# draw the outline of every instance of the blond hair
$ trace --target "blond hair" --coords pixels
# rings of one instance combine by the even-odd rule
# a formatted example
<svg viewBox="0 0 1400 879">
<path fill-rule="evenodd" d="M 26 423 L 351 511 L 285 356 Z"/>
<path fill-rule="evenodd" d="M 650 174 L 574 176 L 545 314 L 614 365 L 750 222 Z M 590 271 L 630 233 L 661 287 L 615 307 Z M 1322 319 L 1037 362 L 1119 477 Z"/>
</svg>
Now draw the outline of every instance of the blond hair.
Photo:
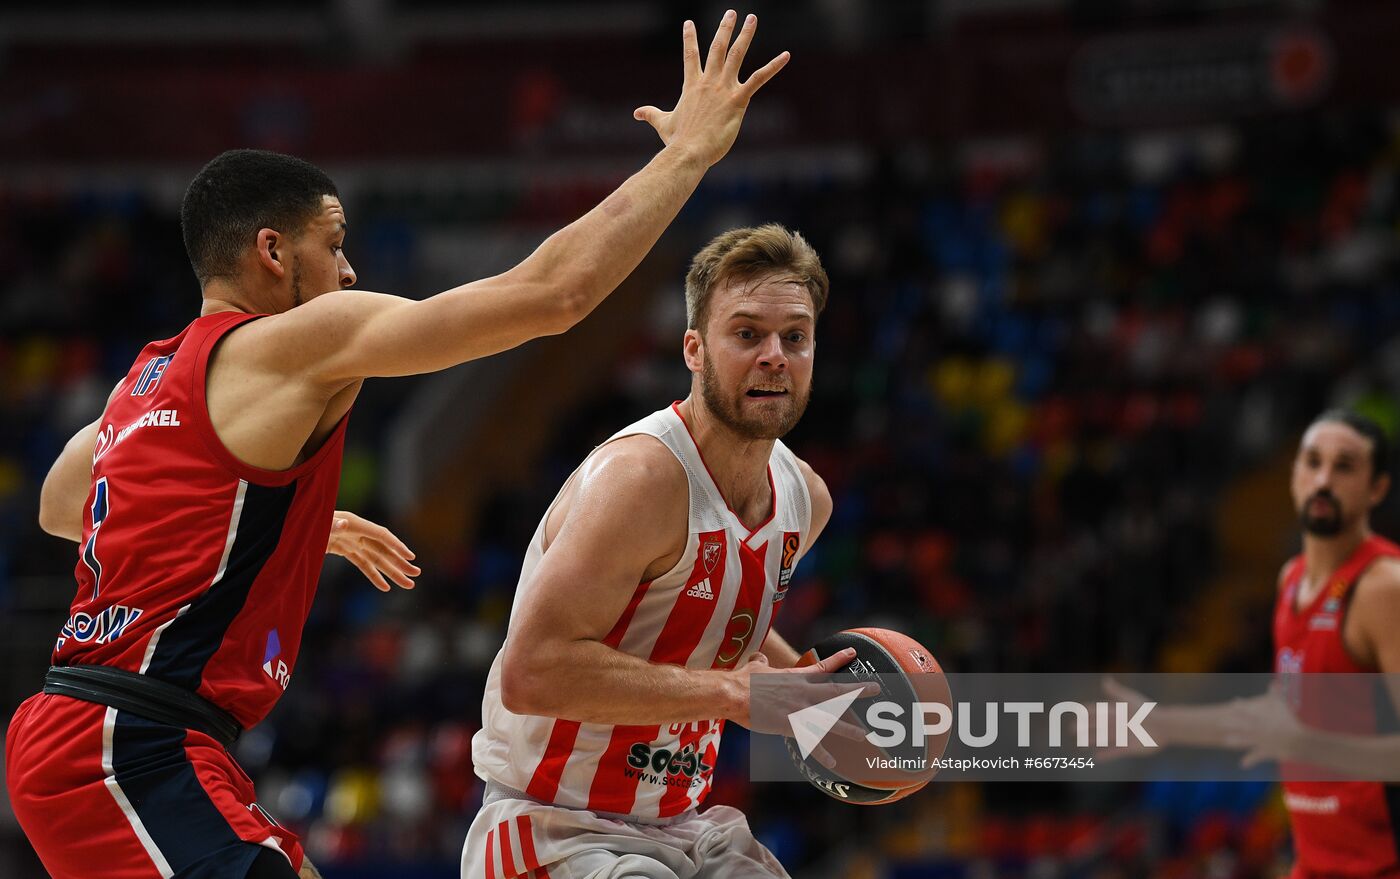
<svg viewBox="0 0 1400 879">
<path fill-rule="evenodd" d="M 806 288 L 813 302 L 815 316 L 819 316 L 825 306 L 829 290 L 829 281 L 818 254 L 800 234 L 775 223 L 735 229 L 721 234 L 708 243 L 693 259 L 686 280 L 686 306 L 689 329 L 703 329 L 712 293 L 726 282 L 737 279 L 746 280 L 773 275 L 789 277 Z"/>
</svg>

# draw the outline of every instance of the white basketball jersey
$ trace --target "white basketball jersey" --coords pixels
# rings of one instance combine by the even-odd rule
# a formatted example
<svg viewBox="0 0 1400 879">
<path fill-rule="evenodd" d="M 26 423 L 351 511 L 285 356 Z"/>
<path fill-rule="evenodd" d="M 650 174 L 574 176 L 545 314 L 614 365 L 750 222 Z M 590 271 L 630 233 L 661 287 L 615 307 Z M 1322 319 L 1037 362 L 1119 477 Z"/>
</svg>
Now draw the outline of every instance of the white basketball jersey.
<svg viewBox="0 0 1400 879">
<path fill-rule="evenodd" d="M 675 405 L 631 425 L 608 440 L 639 434 L 652 435 L 665 444 L 683 465 L 689 484 L 688 543 L 676 567 L 651 581 L 639 584 L 604 643 L 631 655 L 697 669 L 741 667 L 763 645 L 797 563 L 806 550 L 811 516 L 807 486 L 792 452 L 776 441 L 767 467 L 773 492 L 773 514 L 753 532 L 743 526 L 722 497 Z M 666 726 L 617 726 L 511 713 L 502 706 L 500 684 L 503 649 L 492 664 L 483 699 L 483 726 L 473 739 L 474 769 L 483 777 L 556 805 L 645 818 L 670 817 L 697 806 L 708 793 L 723 726 L 721 719 Z M 529 545 L 516 596 L 531 588 L 532 574 L 542 555 L 547 512 Z"/>
</svg>

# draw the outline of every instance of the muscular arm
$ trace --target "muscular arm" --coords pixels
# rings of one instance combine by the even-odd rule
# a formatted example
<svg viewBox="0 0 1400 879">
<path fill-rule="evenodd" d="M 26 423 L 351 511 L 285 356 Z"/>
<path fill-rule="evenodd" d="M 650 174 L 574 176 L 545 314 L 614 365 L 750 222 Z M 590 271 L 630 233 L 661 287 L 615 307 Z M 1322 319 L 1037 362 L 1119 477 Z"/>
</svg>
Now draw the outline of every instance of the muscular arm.
<svg viewBox="0 0 1400 879">
<path fill-rule="evenodd" d="M 78 431 L 71 437 L 50 469 L 42 485 L 38 518 L 40 526 L 47 534 L 79 542 L 83 531 L 83 507 L 91 487 L 93 454 L 101 421 L 100 417 Z"/>
<path fill-rule="evenodd" d="M 317 298 L 274 319 L 261 321 L 244 330 L 247 354 L 263 367 L 306 378 L 331 389 L 366 376 L 397 376 L 435 371 L 517 346 L 533 338 L 563 332 L 583 318 L 637 266 L 695 188 L 708 165 L 682 148 L 668 147 L 593 210 L 547 239 L 529 258 L 501 275 L 460 286 L 420 301 L 365 291 L 343 291 Z"/>
<path fill-rule="evenodd" d="M 65 445 L 46 476 L 41 489 L 39 513 L 40 528 L 51 535 L 78 542 L 82 538 L 84 519 L 84 506 L 92 484 L 93 456 L 102 421 L 102 414 L 97 419 L 77 431 Z M 109 395 L 106 405 L 110 405 L 122 383 L 118 382 Z"/>
<path fill-rule="evenodd" d="M 528 584 L 510 628 L 503 657 L 502 698 L 507 710 L 595 723 L 649 725 L 719 717 L 747 720 L 746 689 L 738 672 L 722 670 L 690 670 L 681 666 L 653 663 L 602 643 L 628 604 L 638 584 L 668 568 L 683 548 L 687 525 L 687 481 L 679 463 L 656 439 L 638 436 L 618 440 L 596 453 L 576 477 L 577 485 L 550 519 L 561 523 Z"/>
<path fill-rule="evenodd" d="M 660 154 L 586 215 L 549 238 L 526 261 L 497 277 L 461 286 L 419 302 L 360 290 L 321 296 L 299 308 L 247 328 L 248 356 L 257 366 L 333 389 L 367 376 L 394 376 L 434 371 L 516 346 L 538 336 L 563 332 L 587 314 L 638 265 L 697 185 L 707 168 L 725 155 L 736 137 L 751 96 L 787 62 L 785 52 L 741 82 L 738 76 L 757 24 L 751 15 L 731 44 L 735 19 L 727 14 L 712 42 L 703 69 L 694 27 L 688 21 L 684 30 L 684 80 L 680 100 L 670 113 L 646 106 L 634 114 L 655 128 L 666 146 Z"/>
<path fill-rule="evenodd" d="M 824 481 L 805 461 L 798 460 L 798 465 L 807 484 L 811 507 L 811 521 L 807 538 L 809 551 L 828 523 L 833 507 L 831 495 Z M 799 653 L 775 629 L 770 631 L 761 650 L 773 668 L 781 669 L 794 667 L 800 659 Z"/>
<path fill-rule="evenodd" d="M 1239 719 L 1248 712 L 1263 710 L 1268 696 L 1258 696 L 1229 702 L 1189 705 L 1156 705 L 1145 727 L 1160 747 L 1178 746 L 1218 748 L 1231 747 Z M 1143 696 L 1111 680 L 1105 687 L 1107 693 L 1115 698 L 1135 706 L 1144 701 Z M 1285 562 L 1276 576 L 1276 592 L 1282 590 L 1289 563 Z"/>
</svg>

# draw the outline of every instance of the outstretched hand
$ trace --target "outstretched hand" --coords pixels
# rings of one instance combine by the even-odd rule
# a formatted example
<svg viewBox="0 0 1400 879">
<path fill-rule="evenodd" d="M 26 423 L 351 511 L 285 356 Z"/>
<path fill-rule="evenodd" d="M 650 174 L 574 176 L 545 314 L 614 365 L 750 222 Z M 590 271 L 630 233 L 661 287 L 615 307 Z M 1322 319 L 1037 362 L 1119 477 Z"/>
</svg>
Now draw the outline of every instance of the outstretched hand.
<svg viewBox="0 0 1400 879">
<path fill-rule="evenodd" d="M 667 146 L 676 145 L 691 151 L 708 165 L 718 162 L 728 151 L 736 139 L 744 113 L 752 96 L 788 62 L 790 55 L 786 50 L 740 82 L 739 73 L 757 26 L 757 16 L 748 14 L 737 37 L 731 42 L 737 17 L 735 10 L 728 10 L 722 19 L 702 68 L 695 24 L 689 20 L 683 24 L 684 80 L 680 98 L 672 111 L 663 111 L 654 106 L 644 106 L 634 111 L 634 118 L 651 124 Z"/>
<path fill-rule="evenodd" d="M 1236 700 L 1235 710 L 1225 724 L 1226 744 L 1231 747 L 1244 749 L 1245 753 L 1241 760 L 1241 768 L 1248 769 L 1266 761 L 1298 760 L 1297 743 L 1303 737 L 1304 726 L 1288 703 L 1279 685 L 1275 682 L 1264 695 L 1250 699 Z"/>
<path fill-rule="evenodd" d="M 386 528 L 347 511 L 335 511 L 326 553 L 343 556 L 356 566 L 377 589 L 386 593 L 392 589 L 385 577 L 404 589 L 412 589 L 415 585 L 412 578 L 420 574 L 422 570 L 412 563 L 415 554 L 395 535 Z"/>
<path fill-rule="evenodd" d="M 1110 676 L 1105 676 L 1101 682 L 1103 692 L 1115 702 L 1123 704 L 1131 715 L 1135 715 L 1141 705 L 1148 701 L 1144 695 Z M 1101 764 L 1125 758 L 1142 756 L 1153 752 L 1140 743 L 1135 736 L 1128 736 L 1121 745 L 1097 746 L 1092 757 Z M 1063 717 L 1064 728 L 1060 731 L 1064 741 L 1077 742 L 1088 739 L 1088 727 L 1087 722 L 1081 726 L 1074 716 L 1067 714 Z M 1161 747 L 1166 747 L 1169 743 L 1161 730 L 1155 727 L 1151 731 L 1154 740 Z M 1159 708 L 1154 712 L 1153 721 L 1170 712 L 1170 708 Z"/>
</svg>

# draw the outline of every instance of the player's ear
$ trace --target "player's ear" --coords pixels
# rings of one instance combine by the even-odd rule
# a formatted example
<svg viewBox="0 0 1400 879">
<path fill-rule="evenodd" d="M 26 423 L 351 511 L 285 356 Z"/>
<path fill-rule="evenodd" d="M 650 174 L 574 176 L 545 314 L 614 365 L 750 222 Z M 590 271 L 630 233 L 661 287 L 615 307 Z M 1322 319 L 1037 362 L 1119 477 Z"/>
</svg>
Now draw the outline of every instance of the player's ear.
<svg viewBox="0 0 1400 879">
<path fill-rule="evenodd" d="M 259 264 L 272 273 L 280 280 L 285 274 L 285 268 L 280 256 L 280 249 L 284 243 L 278 231 L 268 228 L 261 228 L 258 233 L 256 250 Z"/>
<path fill-rule="evenodd" d="M 704 355 L 704 341 L 699 331 L 694 329 L 687 329 L 683 341 L 683 356 L 688 369 L 693 373 L 699 374 L 703 371 Z"/>
<path fill-rule="evenodd" d="M 1392 479 L 1388 473 L 1383 473 L 1372 479 L 1371 492 L 1371 506 L 1377 506 L 1384 500 L 1388 493 Z"/>
</svg>

